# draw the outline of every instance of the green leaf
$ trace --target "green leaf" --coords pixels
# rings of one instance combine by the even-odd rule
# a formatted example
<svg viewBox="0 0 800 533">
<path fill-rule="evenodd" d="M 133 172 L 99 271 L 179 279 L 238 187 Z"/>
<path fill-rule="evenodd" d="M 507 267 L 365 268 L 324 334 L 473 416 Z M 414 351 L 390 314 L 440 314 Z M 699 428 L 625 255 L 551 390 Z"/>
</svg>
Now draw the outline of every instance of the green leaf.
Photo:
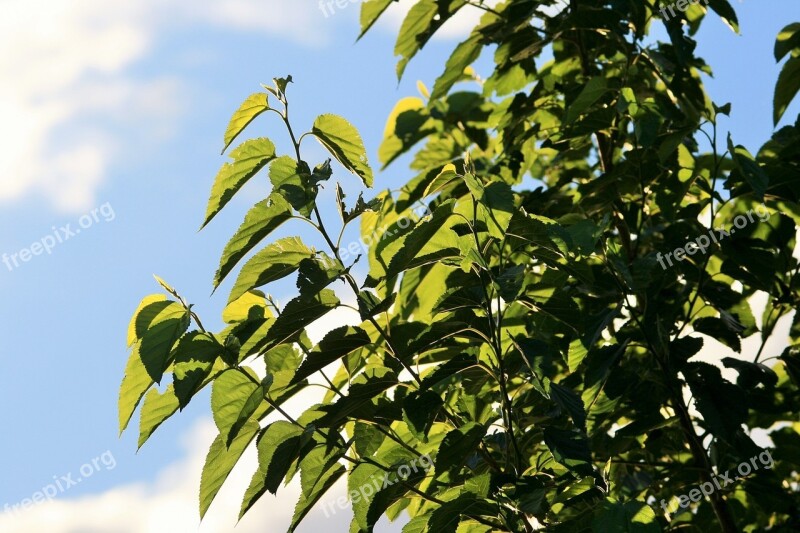
<svg viewBox="0 0 800 533">
<path fill-rule="evenodd" d="M 237 421 L 248 399 L 258 387 L 258 381 L 252 371 L 247 372 L 252 378 L 248 378 L 245 374 L 246 370 L 231 369 L 220 374 L 214 382 L 212 387 L 211 400 L 212 414 L 217 427 L 223 437 L 222 443 L 226 445 L 228 433 Z"/>
<path fill-rule="evenodd" d="M 731 28 L 734 32 L 739 33 L 739 25 L 737 16 L 734 9 L 727 0 L 709 0 L 709 5 Z"/>
<path fill-rule="evenodd" d="M 123 379 L 121 384 L 118 402 L 119 422 L 119 429 L 121 435 L 124 432 L 136 408 L 147 391 L 154 383 L 143 363 L 139 354 L 139 345 L 135 344 L 127 363 Z"/>
<path fill-rule="evenodd" d="M 304 245 L 298 237 L 288 237 L 279 240 L 267 246 L 256 254 L 243 266 L 231 291 L 228 302 L 232 303 L 248 291 L 289 275 L 298 269 L 302 260 L 314 256 L 314 252 Z"/>
<path fill-rule="evenodd" d="M 789 346 L 785 348 L 779 358 L 785 366 L 785 370 L 791 380 L 796 386 L 800 386 L 800 351 L 796 345 L 794 346 Z"/>
<path fill-rule="evenodd" d="M 291 382 L 296 383 L 308 377 L 348 354 L 372 342 L 368 334 L 362 329 L 358 327 L 344 326 L 330 331 L 308 355 L 307 359 L 303 362 Z"/>
<path fill-rule="evenodd" d="M 372 292 L 364 290 L 359 292 L 358 301 L 359 312 L 362 320 L 367 320 L 381 313 L 387 312 L 394 302 L 396 297 L 394 293 L 382 301 Z"/>
<path fill-rule="evenodd" d="M 346 271 L 344 265 L 337 259 L 331 258 L 324 254 L 320 253 L 318 257 L 303 259 L 300 264 L 298 271 L 297 287 L 301 296 L 306 297 L 312 296 L 316 294 L 335 280 L 339 278 Z"/>
<path fill-rule="evenodd" d="M 671 360 L 676 361 L 679 366 L 685 363 L 693 356 L 701 350 L 704 344 L 704 340 L 699 337 L 687 337 L 689 336 L 677 339 L 670 343 L 669 350 Z"/>
<path fill-rule="evenodd" d="M 270 166 L 269 175 L 275 193 L 280 195 L 297 211 L 307 218 L 313 210 L 317 193 L 316 188 L 312 184 L 312 175 L 308 166 L 304 161 L 299 162 L 288 156 L 281 156 L 273 161 Z"/>
<path fill-rule="evenodd" d="M 211 334 L 199 332 L 191 332 L 180 339 L 174 350 L 173 372 L 174 376 L 174 388 L 181 410 L 188 405 L 189 401 L 205 384 L 217 359 L 223 355 L 224 347 Z"/>
<path fill-rule="evenodd" d="M 400 28 L 394 50 L 394 55 L 401 57 L 397 66 L 397 72 L 398 80 L 401 79 L 406 66 L 412 57 L 416 54 L 427 39 L 424 35 L 430 30 L 438 11 L 438 6 L 436 0 L 420 0 L 411 6 Z"/>
<path fill-rule="evenodd" d="M 482 49 L 482 34 L 476 33 L 458 45 L 448 60 L 446 64 L 444 73 L 436 80 L 430 100 L 436 100 L 446 95 L 455 83 L 460 80 L 464 73 L 464 70 L 477 60 Z"/>
<path fill-rule="evenodd" d="M 268 100 L 268 95 L 265 93 L 254 93 L 246 99 L 232 117 L 226 130 L 224 137 L 224 145 L 222 153 L 224 153 L 236 137 L 257 117 L 264 112 L 269 109 Z"/>
<path fill-rule="evenodd" d="M 417 465 L 418 461 L 416 458 L 409 461 L 405 461 L 399 466 L 395 463 L 396 470 L 389 475 L 388 479 L 393 483 L 389 486 L 383 487 L 384 473 L 372 479 L 372 486 L 375 490 L 371 497 L 360 499 L 359 504 L 367 504 L 366 518 L 367 530 L 371 530 L 392 506 L 409 492 L 408 485 L 415 486 L 426 476 L 426 470 Z M 408 472 L 403 474 L 407 477 L 402 483 L 399 469 L 406 465 Z M 351 491 L 363 489 L 369 481 L 361 485 L 350 484 Z M 360 512 L 356 512 L 357 518 L 363 515 L 362 507 L 358 506 Z M 354 503 L 354 512 L 358 504 Z"/>
<path fill-rule="evenodd" d="M 378 158 L 384 168 L 402 154 L 406 152 L 417 143 L 435 131 L 430 115 L 422 99 L 415 97 L 407 97 L 398 101 L 387 119 L 383 140 L 378 150 Z"/>
<path fill-rule="evenodd" d="M 301 521 L 316 504 L 341 477 L 346 473 L 346 469 L 340 463 L 335 463 L 332 467 L 325 471 L 315 484 L 313 489 L 310 494 L 303 494 L 297 503 L 288 533 L 293 533 Z"/>
<path fill-rule="evenodd" d="M 226 438 L 222 432 L 217 436 L 211 446 L 207 455 L 201 476 L 200 494 L 199 498 L 201 519 L 203 518 L 230 473 L 258 432 L 260 428 L 257 422 L 249 421 L 229 447 L 225 445 Z"/>
<path fill-rule="evenodd" d="M 705 426 L 709 428 L 714 435 L 730 443 L 734 442 L 735 435 L 740 431 L 742 425 L 746 420 L 748 412 L 747 400 L 743 389 L 723 379 L 720 371 L 717 367 L 704 363 L 689 363 L 684 371 L 688 383 L 694 397 L 696 409 L 702 414 Z"/>
<path fill-rule="evenodd" d="M 469 493 L 465 493 L 453 500 L 446 502 L 432 512 L 428 521 L 428 531 L 432 533 L 456 533 L 460 522 L 468 516 L 476 516 L 485 515 L 494 516 L 498 514 L 498 510 L 496 506 Z"/>
<path fill-rule="evenodd" d="M 583 114 L 605 94 L 608 90 L 608 80 L 604 77 L 595 77 L 588 81 L 576 99 L 568 106 L 565 121 L 567 123 L 574 122 L 579 116 Z"/>
<path fill-rule="evenodd" d="M 292 380 L 295 375 L 302 360 L 301 352 L 294 345 L 288 344 L 284 344 L 269 349 L 264 355 L 267 371 L 273 378 L 273 384 L 270 389 L 272 398 L 277 398 L 292 384 Z"/>
<path fill-rule="evenodd" d="M 381 15 L 385 12 L 394 0 L 364 0 L 361 6 L 360 17 L 361 30 L 358 39 L 361 39 L 377 21 Z"/>
<path fill-rule="evenodd" d="M 546 511 L 548 506 L 547 497 L 547 489 L 544 481 L 538 477 L 524 476 L 517 482 L 515 494 L 519 502 L 520 509 L 531 515 L 537 515 Z"/>
<path fill-rule="evenodd" d="M 580 396 L 573 390 L 555 383 L 551 383 L 550 388 L 550 395 L 552 400 L 560 407 L 569 414 L 578 428 L 585 429 L 586 415 L 584 404 Z"/>
<path fill-rule="evenodd" d="M 424 515 L 418 515 L 411 519 L 402 529 L 402 533 L 423 533 L 427 530 L 428 522 L 430 515 L 426 514 Z"/>
<path fill-rule="evenodd" d="M 492 474 L 486 473 L 475 476 L 466 480 L 465 482 L 464 489 L 468 492 L 482 498 L 487 498 L 490 496 L 492 481 Z"/>
<path fill-rule="evenodd" d="M 354 431 L 355 447 L 358 454 L 363 457 L 370 457 L 377 452 L 386 438 L 384 434 L 379 431 L 376 427 L 370 424 L 361 422 L 356 422 L 354 426 Z"/>
<path fill-rule="evenodd" d="M 552 453 L 556 461 L 565 466 L 588 475 L 591 471 L 591 467 L 587 464 L 591 462 L 591 454 L 587 440 L 584 434 L 579 432 L 549 427 L 544 429 L 544 439 L 545 443 Z"/>
<path fill-rule="evenodd" d="M 738 372 L 739 376 L 737 381 L 738 385 L 746 389 L 750 389 L 754 388 L 759 384 L 764 384 L 766 387 L 771 388 L 776 386 L 779 378 L 775 371 L 763 364 L 726 357 L 722 359 L 723 365 L 727 368 L 733 368 Z"/>
<path fill-rule="evenodd" d="M 154 294 L 143 298 L 133 315 L 128 328 L 127 341 L 127 346 L 130 347 L 139 340 L 140 340 L 149 327 L 153 320 L 158 314 L 160 307 L 151 305 L 160 302 L 165 302 L 167 297 L 162 294 Z"/>
<path fill-rule="evenodd" d="M 254 290 L 249 291 L 233 302 L 228 304 L 222 312 L 223 320 L 228 324 L 245 322 L 257 318 L 270 318 L 273 316 L 270 310 L 266 306 L 266 299 L 265 295 L 262 291 Z"/>
<path fill-rule="evenodd" d="M 177 298 L 180 302 L 181 298 L 177 291 L 163 279 L 156 275 L 153 275 L 155 280 L 163 289 L 176 298 Z"/>
<path fill-rule="evenodd" d="M 431 391 L 420 392 L 416 391 L 407 397 L 403 403 L 403 417 L 415 437 L 423 442 L 427 442 L 427 436 L 432 427 L 434 421 L 443 405 L 443 400 L 439 395 Z"/>
<path fill-rule="evenodd" d="M 758 198 L 763 199 L 764 194 L 769 184 L 769 177 L 752 155 L 746 148 L 740 145 L 734 146 L 731 138 L 729 134 L 728 141 L 728 148 L 732 156 L 737 169 L 745 180 L 752 188 Z"/>
<path fill-rule="evenodd" d="M 512 190 L 507 184 L 499 182 L 494 182 L 485 188 L 481 197 L 478 198 L 480 202 L 479 206 L 478 219 L 486 224 L 490 235 L 501 240 L 505 237 L 507 229 L 508 229 L 514 212 L 514 199 Z"/>
<path fill-rule="evenodd" d="M 732 327 L 730 323 L 719 318 L 713 317 L 702 317 L 694 321 L 693 326 L 694 330 L 700 333 L 706 334 L 724 344 L 737 352 L 741 352 L 741 343 L 738 331 Z"/>
<path fill-rule="evenodd" d="M 437 261 L 446 256 L 455 256 L 459 254 L 457 237 L 454 233 L 443 230 L 453 212 L 453 202 L 448 202 L 439 206 L 434 212 L 431 218 L 423 221 L 408 234 L 403 237 L 402 245 L 399 251 L 391 260 L 386 272 L 386 277 L 390 278 L 404 271 L 429 263 Z M 425 253 L 428 249 L 432 253 Z"/>
<path fill-rule="evenodd" d="M 153 302 L 149 307 L 157 311 L 147 330 L 142 337 L 138 345 L 138 353 L 148 373 L 155 383 L 160 383 L 164 373 L 169 365 L 173 348 L 178 340 L 188 328 L 190 321 L 188 312 L 179 302 Z M 148 313 L 147 309 L 143 313 Z"/>
<path fill-rule="evenodd" d="M 333 171 L 331 165 L 331 159 L 329 158 L 325 161 L 315 166 L 311 174 L 310 182 L 313 186 L 317 186 L 321 182 L 329 180 L 331 178 Z"/>
<path fill-rule="evenodd" d="M 612 499 L 607 499 L 600 505 L 595 513 L 595 517 L 592 523 L 592 531 L 598 533 L 659 533 L 661 529 L 653 509 L 645 503 L 638 501 L 618 502 Z"/>
<path fill-rule="evenodd" d="M 319 487 L 320 482 L 324 479 L 329 470 L 336 467 L 343 456 L 345 452 L 340 448 L 335 448 L 331 449 L 327 444 L 317 446 L 307 454 L 302 457 L 299 464 L 301 479 L 301 489 L 304 496 L 311 496 Z"/>
<path fill-rule="evenodd" d="M 660 415 L 656 415 L 649 418 L 642 418 L 624 426 L 616 431 L 615 438 L 624 437 L 636 437 L 647 434 L 653 431 L 670 426 L 678 421 L 678 417 L 664 418 Z"/>
<path fill-rule="evenodd" d="M 275 157 L 275 145 L 268 139 L 264 138 L 250 139 L 238 147 L 231 153 L 232 163 L 225 163 L 216 176 L 209 200 L 204 221 L 201 227 L 205 227 L 224 206 L 228 203 L 244 184 Z"/>
<path fill-rule="evenodd" d="M 461 467 L 470 455 L 477 452 L 479 446 L 486 434 L 486 427 L 469 421 L 468 423 L 447 433 L 439 446 L 435 461 L 435 468 L 437 475 L 442 474 L 454 467 Z"/>
<path fill-rule="evenodd" d="M 354 517 L 363 532 L 372 530 L 369 518 L 369 512 L 370 506 L 375 494 L 382 484 L 385 472 L 384 470 L 370 463 L 362 463 L 355 466 L 348 476 L 348 493 L 361 491 L 362 488 L 369 487 L 374 490 L 362 492 L 365 496 L 352 501 Z M 377 482 L 378 488 L 374 488 Z"/>
<path fill-rule="evenodd" d="M 800 57 L 792 57 L 785 64 L 779 76 L 775 89 L 773 119 L 776 126 L 786 111 L 792 101 L 800 90 Z"/>
<path fill-rule="evenodd" d="M 367 367 L 364 372 L 353 379 L 346 396 L 339 399 L 333 404 L 325 405 L 319 408 L 327 414 L 316 422 L 321 427 L 337 427 L 349 417 L 367 420 L 373 416 L 376 409 L 375 399 L 386 391 L 397 385 L 398 377 L 392 370 L 382 367 Z"/>
<path fill-rule="evenodd" d="M 150 389 L 145 398 L 141 412 L 140 419 L 140 433 L 138 443 L 138 448 L 142 447 L 157 428 L 177 411 L 179 407 L 179 402 L 172 385 L 171 385 L 162 393 L 154 388 Z"/>
<path fill-rule="evenodd" d="M 226 445 L 230 446 L 232 441 L 238 434 L 244 425 L 252 419 L 257 419 L 257 413 L 266 411 L 269 407 L 265 400 L 273 383 L 274 377 L 270 374 L 269 373 L 253 391 L 243 404 L 241 410 L 237 416 L 236 422 L 232 425 L 227 438 Z"/>
<path fill-rule="evenodd" d="M 227 347 L 229 351 L 238 351 L 237 362 L 241 361 L 248 356 L 254 355 L 263 349 L 267 341 L 267 336 L 276 319 L 268 318 L 253 317 L 234 326 L 230 331 L 226 341 L 232 344 Z M 238 350 L 236 345 L 238 341 L 239 346 Z M 229 340 L 232 336 L 234 340 Z"/>
<path fill-rule="evenodd" d="M 288 75 L 285 77 L 279 77 L 273 78 L 273 81 L 277 90 L 277 95 L 281 100 L 285 102 L 286 89 L 289 83 L 293 82 L 292 75 Z"/>
<path fill-rule="evenodd" d="M 352 210 L 346 210 L 342 200 L 344 196 L 337 184 L 337 196 L 339 196 L 340 211 L 342 216 L 343 222 L 348 223 L 354 220 L 366 211 L 379 212 L 383 201 L 381 198 L 375 198 L 368 202 L 363 201 L 363 193 L 359 193 L 356 203 Z"/>
<path fill-rule="evenodd" d="M 779 61 L 787 54 L 796 49 L 800 49 L 800 22 L 796 22 L 788 25 L 781 30 L 778 35 L 775 43 L 774 52 L 775 60 Z"/>
<path fill-rule="evenodd" d="M 274 495 L 297 456 L 303 443 L 304 429 L 285 421 L 278 421 L 271 424 L 264 429 L 257 442 L 259 466 L 245 494 L 240 514 L 241 518 L 258 500 L 267 490 Z"/>
<path fill-rule="evenodd" d="M 228 274 L 243 257 L 284 222 L 290 219 L 292 215 L 290 207 L 283 197 L 273 193 L 270 197 L 256 204 L 247 214 L 244 221 L 237 231 L 224 248 L 220 262 L 220 266 L 215 275 L 213 284 L 216 289 Z"/>
<path fill-rule="evenodd" d="M 310 324 L 323 316 L 333 309 L 339 306 L 340 302 L 333 291 L 324 288 L 320 293 L 310 298 L 306 297 L 299 297 L 294 299 L 287 304 L 268 332 L 267 339 L 268 344 L 272 346 L 292 341 Z"/>
<path fill-rule="evenodd" d="M 326 114 L 320 116 L 316 119 L 312 128 L 312 133 L 345 168 L 359 176 L 367 187 L 373 187 L 373 172 L 369 165 L 363 141 L 357 129 L 343 118 L 333 114 Z"/>
<path fill-rule="evenodd" d="M 436 193 L 455 180 L 459 175 L 456 171 L 455 165 L 451 164 L 447 164 L 442 169 L 427 186 L 423 194 L 423 197 L 427 197 Z"/>
</svg>

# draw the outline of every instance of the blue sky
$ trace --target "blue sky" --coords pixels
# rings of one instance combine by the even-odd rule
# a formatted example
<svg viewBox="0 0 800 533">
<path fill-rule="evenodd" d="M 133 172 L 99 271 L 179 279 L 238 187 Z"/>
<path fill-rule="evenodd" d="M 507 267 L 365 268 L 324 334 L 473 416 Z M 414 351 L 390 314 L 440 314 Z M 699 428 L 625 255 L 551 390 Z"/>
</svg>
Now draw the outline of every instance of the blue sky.
<svg viewBox="0 0 800 533">
<path fill-rule="evenodd" d="M 254 183 L 202 233 L 198 232 L 212 178 L 225 159 L 219 155 L 225 124 L 241 100 L 273 77 L 292 74 L 295 80 L 289 91 L 296 127 L 308 126 L 319 113 L 343 114 L 362 131 L 373 165 L 386 117 L 397 98 L 416 93 L 417 79 L 431 85 L 456 41 L 475 18 L 458 19 L 411 64 L 402 83 L 396 84 L 392 47 L 403 4 L 360 43 L 355 43 L 359 6 L 356 1 L 326 18 L 313 1 L 199 0 L 190 5 L 176 1 L 11 0 L 0 25 L 0 43 L 6 51 L 0 65 L 0 253 L 14 254 L 69 224 L 78 234 L 11 270 L 0 263 L 0 409 L 4 438 L 0 439 L 0 504 L 15 504 L 110 449 L 117 466 L 97 472 L 56 499 L 18 516 L 0 515 L 1 531 L 32 531 L 48 517 L 58 517 L 59 526 L 48 526 L 47 531 L 197 531 L 196 520 L 196 475 L 211 437 L 206 397 L 197 398 L 187 411 L 166 423 L 136 456 L 136 426 L 117 439 L 116 393 L 126 360 L 125 335 L 129 317 L 142 297 L 158 290 L 150 274 L 158 273 L 195 304 L 207 324 L 217 325 L 226 290 L 209 297 L 218 254 L 246 211 L 267 190 L 262 180 Z M 786 24 L 800 20 L 798 0 L 736 3 L 743 34 L 736 36 L 713 14 L 700 32 L 700 51 L 716 74 L 706 84 L 715 102 L 733 102 L 733 116 L 722 125 L 731 129 L 735 141 L 755 152 L 772 132 L 772 92 L 779 70 L 771 55 L 775 35 Z M 275 531 L 282 531 L 294 497 L 264 498 L 252 520 L 246 519 L 236 531 L 263 530 L 263 518 L 275 519 Z M 212 512 L 202 531 L 230 531 L 235 522 L 236 490 Z M 398 188 L 410 175 L 400 163 L 375 177 L 377 189 Z M 285 132 L 271 119 L 258 121 L 252 133 L 269 136 L 285 149 Z M 80 217 L 106 205 L 83 229 Z M 323 152 L 309 143 L 309 158 L 323 160 Z M 353 191 L 356 181 L 340 172 L 341 181 Z M 330 524 L 346 524 L 350 517 L 343 511 Z M 273 290 L 279 299 L 289 295 L 287 285 Z M 800 112 L 796 101 L 783 122 Z M 86 516 L 96 514 L 99 526 Z"/>
</svg>

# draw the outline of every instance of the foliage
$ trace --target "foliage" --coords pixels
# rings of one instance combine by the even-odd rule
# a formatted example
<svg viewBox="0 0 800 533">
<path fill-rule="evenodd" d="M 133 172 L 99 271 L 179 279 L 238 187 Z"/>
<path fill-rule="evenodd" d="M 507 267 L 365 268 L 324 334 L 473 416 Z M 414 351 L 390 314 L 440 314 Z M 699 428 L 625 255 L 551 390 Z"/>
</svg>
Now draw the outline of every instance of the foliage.
<svg viewBox="0 0 800 533">
<path fill-rule="evenodd" d="M 244 184 L 267 167 L 272 193 L 254 206 L 223 251 L 215 288 L 253 251 L 240 270 L 223 315 L 227 327 L 217 334 L 205 330 L 189 303 L 160 279 L 168 296 L 147 296 L 133 317 L 128 337 L 132 350 L 119 400 L 122 431 L 143 397 L 140 443 L 210 383 L 213 416 L 219 431 L 204 468 L 200 496 L 203 514 L 248 445 L 258 447 L 259 467 L 244 498 L 241 514 L 299 474 L 302 490 L 290 532 L 341 477 L 353 491 L 427 454 L 434 458 L 434 468 L 354 500 L 353 532 L 370 532 L 380 516 L 410 515 L 405 532 L 571 531 L 748 530 L 797 531 L 800 527 L 797 465 L 800 461 L 800 315 L 793 318 L 790 346 L 780 355 L 766 345 L 778 320 L 798 307 L 800 263 L 792 256 L 800 214 L 800 123 L 782 128 L 754 155 L 731 139 L 718 140 L 718 119 L 732 108 L 712 101 L 700 80 L 711 69 L 695 52 L 695 34 L 708 16 L 719 16 L 738 32 L 739 21 L 727 0 L 691 4 L 679 17 L 661 20 L 657 5 L 637 0 L 509 0 L 492 6 L 464 0 L 418 0 L 409 11 L 397 39 L 398 74 L 447 20 L 462 9 L 483 9 L 482 21 L 455 50 L 430 91 L 420 84 L 421 97 L 403 98 L 391 114 L 378 158 L 384 167 L 409 152 L 414 175 L 397 195 L 383 191 L 372 201 L 347 202 L 341 185 L 335 184 L 340 221 L 323 220 L 316 204 L 319 189 L 333 179 L 330 159 L 313 167 L 302 157 L 301 142 L 315 137 L 341 166 L 371 187 L 373 176 L 359 132 L 341 116 L 323 115 L 298 139 L 288 117 L 287 78 L 246 100 L 223 136 L 226 149 L 261 113 L 276 113 L 287 129 L 295 153 L 279 156 L 269 138 L 245 140 L 216 177 L 204 224 L 210 222 Z M 771 429 L 773 468 L 761 469 L 679 510 L 676 497 L 763 452 L 751 438 L 755 429 Z M 774 57 L 789 57 L 775 91 L 775 123 L 798 91 L 799 23 L 781 32 Z M 718 228 L 728 228 L 762 201 L 769 211 L 702 252 L 696 248 L 662 268 L 664 255 Z M 315 346 L 304 329 L 354 296 L 363 324 L 332 330 Z M 742 339 L 760 335 L 760 350 L 708 363 L 695 357 L 704 345 L 702 332 L 741 353 Z M 364 259 L 346 260 L 340 243 L 344 227 L 360 219 L 363 235 L 381 234 Z M 295 222 L 313 227 L 329 248 L 321 252 L 295 236 L 261 245 L 279 225 Z M 328 389 L 323 401 L 294 418 L 282 408 L 288 399 L 321 383 Z M 281 307 L 257 289 L 296 273 L 298 296 Z M 382 15 L 392 0 L 368 0 L 362 6 L 363 33 Z M 470 66 L 488 49 L 495 69 L 481 79 Z M 769 300 L 759 321 L 750 305 L 757 295 Z M 667 43 L 650 36 L 659 24 L 666 28 Z M 162 393 L 155 388 L 167 374 L 173 383 Z M 360 282 L 354 272 L 366 264 L 369 274 Z M 421 204 L 429 214 L 418 220 L 412 215 Z M 264 418 L 277 413 L 284 419 L 267 424 Z"/>
</svg>

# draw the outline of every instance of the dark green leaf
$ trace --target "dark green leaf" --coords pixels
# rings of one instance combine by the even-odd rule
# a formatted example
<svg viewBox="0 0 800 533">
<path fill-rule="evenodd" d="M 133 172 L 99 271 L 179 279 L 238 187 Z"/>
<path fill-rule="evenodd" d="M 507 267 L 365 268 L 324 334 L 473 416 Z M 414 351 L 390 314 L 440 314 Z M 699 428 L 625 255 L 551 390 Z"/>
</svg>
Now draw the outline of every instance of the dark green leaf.
<svg viewBox="0 0 800 533">
<path fill-rule="evenodd" d="M 786 111 L 792 101 L 800 90 L 800 57 L 792 57 L 785 64 L 779 76 L 775 89 L 773 119 L 776 126 Z"/>
<path fill-rule="evenodd" d="M 472 422 L 470 422 L 461 427 L 450 431 L 444 438 L 439 446 L 435 461 L 437 474 L 442 474 L 454 467 L 458 467 L 462 466 L 470 454 L 476 453 L 481 442 L 486 434 L 486 427 Z"/>
<path fill-rule="evenodd" d="M 345 326 L 330 331 L 310 353 L 305 361 L 301 365 L 292 381 L 294 384 L 308 377 L 344 356 L 372 342 L 369 336 L 362 328 Z"/>
</svg>

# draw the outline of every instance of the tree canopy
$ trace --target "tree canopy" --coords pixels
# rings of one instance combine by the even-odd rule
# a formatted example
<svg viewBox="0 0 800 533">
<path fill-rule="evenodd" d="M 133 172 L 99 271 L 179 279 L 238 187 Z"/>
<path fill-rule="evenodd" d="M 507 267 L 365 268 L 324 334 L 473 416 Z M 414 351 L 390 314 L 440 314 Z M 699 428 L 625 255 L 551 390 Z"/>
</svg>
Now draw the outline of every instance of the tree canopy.
<svg viewBox="0 0 800 533">
<path fill-rule="evenodd" d="M 324 113 L 301 132 L 289 117 L 292 77 L 279 78 L 239 106 L 223 135 L 225 150 L 241 140 L 254 120 L 282 124 L 293 151 L 281 155 L 268 137 L 243 140 L 215 178 L 203 225 L 209 224 L 249 179 L 270 180 L 271 194 L 253 206 L 223 250 L 213 287 L 236 272 L 220 332 L 207 331 L 188 300 L 159 278 L 163 293 L 146 297 L 132 318 L 128 339 L 131 352 L 119 399 L 121 431 L 141 403 L 139 445 L 208 386 L 218 435 L 208 453 L 200 489 L 200 511 L 203 515 L 248 446 L 258 447 L 259 466 L 243 498 L 242 516 L 265 494 L 299 476 L 302 490 L 290 531 L 345 477 L 353 508 L 352 532 L 370 532 L 381 517 L 407 515 L 406 533 L 565 531 L 797 531 L 800 527 L 800 422 L 800 316 L 794 315 L 788 346 L 781 354 L 765 349 L 779 319 L 798 308 L 800 263 L 794 255 L 800 212 L 800 121 L 780 129 L 755 153 L 720 133 L 718 118 L 736 111 L 706 92 L 702 79 L 711 69 L 695 52 L 697 31 L 708 17 L 720 17 L 736 32 L 740 23 L 728 0 L 680 1 L 674 17 L 663 3 L 636 0 L 510 0 L 495 3 L 461 0 L 417 0 L 401 25 L 395 49 L 398 76 L 447 20 L 463 9 L 483 9 L 481 21 L 454 50 L 431 88 L 400 100 L 389 116 L 377 159 L 382 169 L 409 153 L 411 176 L 399 191 L 347 195 L 334 175 L 349 171 L 369 188 L 379 183 L 358 130 L 344 118 Z M 785 62 L 776 85 L 773 116 L 776 126 L 800 87 L 800 23 L 789 24 L 776 39 L 775 60 Z M 349 301 L 355 301 L 362 324 L 336 328 L 314 345 L 306 327 Z M 283 408 L 288 399 L 324 385 L 325 397 L 296 417 Z M 321 250 L 296 237 L 269 240 L 283 223 L 309 227 L 319 236 Z M 288 276 L 297 277 L 295 298 L 281 305 L 261 289 Z M 362 37 L 384 13 L 392 0 L 366 0 L 361 7 Z M 346 226 L 357 223 L 370 245 L 364 254 L 348 252 L 341 242 Z M 710 336 L 740 355 L 709 362 L 696 357 Z M 321 188 L 335 189 L 339 218 L 325 220 L 316 203 Z M 303 148 L 315 139 L 331 154 L 327 161 L 308 161 Z M 481 73 L 471 67 L 481 55 L 493 57 L 493 70 Z M 754 430 L 768 430 L 772 445 L 766 450 L 752 439 Z M 742 352 L 742 338 L 761 337 L 758 353 Z M 769 302 L 759 319 L 752 310 L 756 295 Z M 666 42 L 652 36 L 657 25 L 666 29 Z"/>
</svg>

